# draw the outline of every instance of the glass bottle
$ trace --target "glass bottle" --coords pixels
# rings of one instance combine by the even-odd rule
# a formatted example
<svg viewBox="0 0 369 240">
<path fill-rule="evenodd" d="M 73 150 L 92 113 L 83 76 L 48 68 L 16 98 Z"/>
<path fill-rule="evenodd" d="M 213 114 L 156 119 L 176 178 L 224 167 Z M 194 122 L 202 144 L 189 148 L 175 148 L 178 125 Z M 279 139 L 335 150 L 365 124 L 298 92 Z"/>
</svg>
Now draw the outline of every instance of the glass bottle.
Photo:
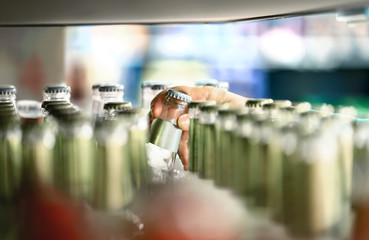
<svg viewBox="0 0 369 240">
<path fill-rule="evenodd" d="M 99 89 L 99 87 L 104 85 L 104 83 L 97 83 L 92 85 L 91 105 L 91 116 L 95 118 L 97 117 L 99 111 L 99 107 L 101 103 L 101 99 Z"/>
<path fill-rule="evenodd" d="M 103 108 L 106 103 L 113 102 L 121 102 L 123 101 L 124 93 L 124 86 L 120 84 L 116 83 L 112 83 L 114 84 L 103 84 L 105 85 L 99 87 L 100 101 L 101 101 L 99 106 L 98 115 L 99 117 L 103 117 L 104 113 L 104 109 Z"/>
<path fill-rule="evenodd" d="M 188 170 L 192 172 L 197 172 L 197 165 L 199 148 L 201 147 L 199 142 L 200 130 L 199 120 L 200 116 L 200 106 L 209 105 L 214 105 L 217 103 L 214 101 L 204 101 L 198 100 L 200 101 L 194 101 L 190 102 L 188 106 L 189 110 L 190 118 L 190 128 L 189 132 L 188 151 L 189 151 L 188 158 L 189 159 L 188 166 Z"/>
<path fill-rule="evenodd" d="M 65 101 L 70 102 L 71 92 L 71 90 L 69 86 L 65 85 L 52 85 L 54 86 L 49 86 L 44 89 L 44 101 Z"/>
<path fill-rule="evenodd" d="M 69 197 L 75 200 L 88 200 L 91 194 L 92 168 L 92 160 L 94 155 L 94 147 L 93 130 L 90 121 L 79 112 L 66 112 L 58 116 L 58 122 L 57 155 L 54 160 L 54 182 L 56 187 Z"/>
<path fill-rule="evenodd" d="M 136 190 L 141 190 L 145 188 L 149 182 L 149 175 L 147 162 L 146 145 L 148 138 L 148 115 L 144 109 L 139 109 L 135 108 L 130 110 L 122 111 L 117 113 L 117 119 L 127 126 L 128 130 L 128 156 L 131 163 L 131 171 L 133 179 L 133 183 Z"/>
<path fill-rule="evenodd" d="M 252 114 L 258 114 L 262 113 L 262 107 L 263 105 L 268 103 L 272 103 L 274 101 L 271 99 L 251 99 L 247 101 L 246 100 L 245 106 L 248 111 Z"/>
<path fill-rule="evenodd" d="M 219 110 L 216 125 L 218 137 L 217 135 L 216 140 L 216 153 L 215 164 L 216 168 L 215 177 L 215 183 L 219 186 L 226 187 L 230 188 L 233 187 L 233 178 L 234 170 L 233 166 L 234 162 L 234 156 L 233 151 L 234 141 L 233 132 L 237 125 L 237 121 L 236 114 L 240 111 L 237 109 L 228 109 L 224 110 Z M 207 158 L 205 158 L 205 173 L 206 171 L 207 163 Z"/>
<path fill-rule="evenodd" d="M 109 102 L 104 105 L 104 119 L 106 120 L 110 119 L 114 119 L 118 111 L 126 111 L 132 109 L 132 105 L 131 102 Z"/>
<path fill-rule="evenodd" d="M 152 99 L 159 93 L 165 89 L 168 88 L 168 84 L 164 83 L 157 82 L 153 81 L 146 81 L 141 84 L 141 104 L 142 108 L 146 109 L 150 109 Z"/>
<path fill-rule="evenodd" d="M 161 114 L 158 118 L 154 119 L 151 125 L 149 142 L 150 142 L 149 149 L 149 156 L 154 156 L 156 159 L 150 159 L 150 165 L 160 173 L 163 169 L 164 172 L 172 172 L 177 154 L 177 152 L 182 134 L 182 130 L 177 125 L 177 120 L 180 115 L 188 112 L 187 104 L 191 101 L 191 97 L 184 93 L 171 89 L 169 89 L 166 94 Z"/>
<path fill-rule="evenodd" d="M 48 123 L 42 123 L 41 103 L 29 100 L 17 101 L 18 114 L 21 118 L 22 124 L 22 162 L 24 183 L 29 184 L 39 184 L 51 186 L 53 185 L 53 151 L 55 143 L 55 135 Z"/>
<path fill-rule="evenodd" d="M 198 158 L 195 166 L 200 177 L 207 179 L 215 179 L 216 173 L 216 136 L 217 138 L 216 129 L 216 120 L 218 113 L 219 105 L 201 105 L 200 108 L 199 128 L 200 132 L 198 139 L 198 153 L 197 151 Z"/>
<path fill-rule="evenodd" d="M 237 128 L 234 129 L 235 143 L 234 148 L 235 146 L 234 154 L 235 158 L 234 167 L 234 186 L 233 188 L 236 194 L 246 203 L 250 194 L 249 181 L 250 175 L 249 171 L 250 167 L 251 145 L 251 139 L 254 131 L 253 126 L 253 116 L 246 112 L 241 113 L 237 114 Z"/>
<path fill-rule="evenodd" d="M 70 103 L 71 91 L 70 87 L 66 85 L 52 85 L 54 86 L 49 86 L 44 89 L 44 96 L 41 108 L 43 113 L 43 117 L 46 118 L 48 114 L 48 110 L 47 112 L 46 107 L 48 104 L 59 102 L 63 102 Z"/>
<path fill-rule="evenodd" d="M 330 126 L 321 127 L 321 121 L 319 113 L 315 112 L 307 112 L 301 115 L 301 119 L 296 126 L 285 132 L 282 142 L 282 146 L 284 166 L 283 191 L 284 209 L 284 220 L 288 229 L 296 238 L 311 239 L 341 239 L 334 235 L 335 230 L 339 225 L 342 215 L 340 205 L 342 190 L 342 186 L 340 182 L 340 168 L 338 158 L 338 144 L 336 136 L 332 134 L 332 130 Z"/>
<path fill-rule="evenodd" d="M 10 85 L 0 85 L 0 102 L 7 102 L 12 103 L 15 108 L 16 92 L 16 88 L 14 86 Z"/>
<path fill-rule="evenodd" d="M 21 132 L 18 115 L 17 115 L 12 99 L 8 102 L 0 101 L 0 204 L 8 204 L 12 202 L 19 188 L 21 179 L 21 141 Z M 8 95 L 3 92 L 0 95 Z M 2 91 L 0 87 L 0 92 Z"/>
<path fill-rule="evenodd" d="M 96 123 L 94 134 L 96 142 L 96 153 L 93 162 L 93 176 L 92 181 L 93 185 L 92 190 L 92 205 L 94 209 L 104 212 L 109 212 L 121 210 L 129 204 L 133 200 L 134 189 L 131 168 L 131 164 L 129 158 L 128 143 L 129 135 L 127 126 L 121 121 L 104 121 Z"/>
</svg>

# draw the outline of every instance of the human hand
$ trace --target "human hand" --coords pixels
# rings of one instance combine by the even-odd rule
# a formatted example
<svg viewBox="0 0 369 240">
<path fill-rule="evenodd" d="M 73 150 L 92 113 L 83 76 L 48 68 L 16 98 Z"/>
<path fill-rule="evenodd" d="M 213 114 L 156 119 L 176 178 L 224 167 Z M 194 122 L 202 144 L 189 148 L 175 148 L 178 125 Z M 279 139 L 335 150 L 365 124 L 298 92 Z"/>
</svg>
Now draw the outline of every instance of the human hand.
<svg viewBox="0 0 369 240">
<path fill-rule="evenodd" d="M 193 101 L 202 100 L 212 100 L 217 102 L 215 103 L 228 103 L 231 108 L 239 108 L 244 107 L 246 102 L 248 98 L 229 92 L 225 90 L 213 87 L 196 87 L 180 86 L 177 86 L 170 89 L 173 89 L 182 92 L 191 96 Z M 179 116 L 177 120 L 177 126 L 183 130 L 179 146 L 178 153 L 181 160 L 184 166 L 184 170 L 188 170 L 188 145 L 189 131 L 190 117 L 187 113 Z M 150 123 L 154 118 L 158 118 L 160 116 L 164 102 L 166 93 L 168 89 L 161 91 L 152 101 L 151 104 L 150 119 Z"/>
</svg>

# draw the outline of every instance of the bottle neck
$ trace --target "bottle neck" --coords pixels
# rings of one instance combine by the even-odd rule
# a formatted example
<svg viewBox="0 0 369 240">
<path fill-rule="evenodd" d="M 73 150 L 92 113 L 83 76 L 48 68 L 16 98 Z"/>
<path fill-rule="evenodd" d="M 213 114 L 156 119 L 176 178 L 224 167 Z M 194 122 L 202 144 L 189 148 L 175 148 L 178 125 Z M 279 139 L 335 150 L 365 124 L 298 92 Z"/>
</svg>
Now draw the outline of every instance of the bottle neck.
<svg viewBox="0 0 369 240">
<path fill-rule="evenodd" d="M 70 102 L 70 93 L 61 92 L 59 93 L 44 93 L 44 101 L 65 101 Z"/>
</svg>

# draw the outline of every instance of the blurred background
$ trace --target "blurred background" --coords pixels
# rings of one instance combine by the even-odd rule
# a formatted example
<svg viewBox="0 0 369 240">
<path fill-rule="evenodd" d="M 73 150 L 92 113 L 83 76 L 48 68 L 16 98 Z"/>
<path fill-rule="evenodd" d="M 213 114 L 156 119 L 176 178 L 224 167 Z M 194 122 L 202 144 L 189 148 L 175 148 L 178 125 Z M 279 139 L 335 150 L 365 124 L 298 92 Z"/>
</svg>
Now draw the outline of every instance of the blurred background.
<svg viewBox="0 0 369 240">
<path fill-rule="evenodd" d="M 0 84 L 13 83 L 18 89 L 18 99 L 42 100 L 42 89 L 49 83 L 65 82 L 72 87 L 72 101 L 83 107 L 89 103 L 92 84 L 98 82 L 119 82 L 125 85 L 125 100 L 130 101 L 135 105 L 140 105 L 140 84 L 145 81 L 159 81 L 171 83 L 191 85 L 196 81 L 212 78 L 229 83 L 230 91 L 249 97 L 270 97 L 276 99 L 289 99 L 293 101 L 325 102 L 333 104 L 352 104 L 359 108 L 369 106 L 369 25 L 349 26 L 345 23 L 336 21 L 335 13 L 261 21 L 211 24 L 124 25 L 60 27 L 32 27 L 0 28 Z"/>
</svg>

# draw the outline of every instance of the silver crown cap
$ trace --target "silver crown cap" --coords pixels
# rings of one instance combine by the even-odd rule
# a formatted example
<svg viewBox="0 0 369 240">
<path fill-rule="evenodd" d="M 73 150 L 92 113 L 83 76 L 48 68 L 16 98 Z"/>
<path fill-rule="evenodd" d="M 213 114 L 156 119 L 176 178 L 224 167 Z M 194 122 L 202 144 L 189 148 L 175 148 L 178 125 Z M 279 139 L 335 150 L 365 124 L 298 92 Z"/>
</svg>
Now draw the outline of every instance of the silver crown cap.
<svg viewBox="0 0 369 240">
<path fill-rule="evenodd" d="M 65 85 L 56 85 L 54 86 L 47 86 L 44 91 L 46 93 L 63 93 L 61 92 L 69 93 L 71 92 L 71 88 L 69 86 Z"/>
<path fill-rule="evenodd" d="M 166 94 L 167 96 L 183 101 L 187 102 L 187 103 L 191 102 L 192 99 L 191 96 L 188 95 L 184 93 L 171 89 L 169 89 Z"/>
<path fill-rule="evenodd" d="M 16 94 L 16 88 L 12 85 L 0 85 L 0 95 L 7 95 Z"/>
</svg>

